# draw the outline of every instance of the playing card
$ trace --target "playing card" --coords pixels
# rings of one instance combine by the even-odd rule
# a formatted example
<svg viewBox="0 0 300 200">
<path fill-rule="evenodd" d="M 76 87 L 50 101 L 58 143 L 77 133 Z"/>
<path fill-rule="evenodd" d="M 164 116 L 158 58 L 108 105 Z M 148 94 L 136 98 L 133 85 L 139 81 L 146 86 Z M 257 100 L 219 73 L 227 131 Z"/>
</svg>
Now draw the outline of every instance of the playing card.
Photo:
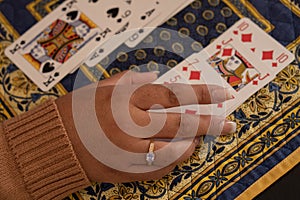
<svg viewBox="0 0 300 200">
<path fill-rule="evenodd" d="M 94 49 L 95 45 L 99 43 L 99 40 L 101 31 L 93 21 L 83 12 L 79 9 L 75 0 L 71 0 L 65 2 L 30 29 L 5 50 L 5 54 L 35 83 L 43 90 L 47 91 L 58 82 L 66 75 L 79 65 L 87 54 Z"/>
<path fill-rule="evenodd" d="M 95 22 L 102 30 L 108 30 L 112 35 L 117 31 L 127 26 L 128 26 L 129 19 L 131 18 L 132 14 L 131 4 L 132 0 L 116 0 L 112 1 L 92 0 L 80 0 L 82 1 L 78 1 L 78 6 L 83 12 L 88 13 L 89 18 Z"/>
<path fill-rule="evenodd" d="M 205 114 L 223 116 L 227 116 L 237 108 L 251 96 L 261 88 L 274 79 L 276 74 L 284 67 L 286 66 L 294 59 L 292 54 L 273 39 L 254 25 L 247 19 L 242 19 L 199 53 L 194 54 L 168 72 L 157 81 L 160 83 L 165 83 L 161 80 L 169 80 L 170 76 L 174 79 L 174 72 L 176 72 L 176 77 L 180 77 L 181 83 L 198 84 L 217 85 L 228 89 L 232 95 L 232 99 L 222 103 L 206 105 L 193 105 L 164 109 L 163 112 L 174 112 L 196 114 Z M 266 39 L 259 39 L 259 37 L 264 38 Z M 265 46 L 264 40 L 267 41 Z M 160 112 L 156 110 L 155 112 Z"/>
<path fill-rule="evenodd" d="M 178 72 L 174 70 L 170 70 L 158 78 L 155 82 L 152 83 L 155 84 L 163 84 L 180 83 L 187 83 L 187 81 L 184 77 L 183 75 Z"/>
<path fill-rule="evenodd" d="M 221 113 L 226 116 L 235 110 L 241 104 L 257 91 L 275 78 L 274 74 L 259 71 L 259 67 L 264 69 L 264 67 L 261 67 L 262 63 L 256 62 L 257 60 L 249 58 L 240 53 L 240 48 L 238 51 L 232 44 L 226 46 L 215 53 L 211 55 L 206 50 L 206 48 L 201 52 L 204 56 L 209 55 L 205 60 L 204 64 L 198 65 L 198 67 L 207 66 L 207 64 L 210 66 L 208 70 L 212 70 L 218 74 L 218 76 L 226 81 L 221 83 L 218 78 L 212 75 L 211 76 L 215 83 L 220 82 L 222 85 L 216 84 L 229 89 L 233 99 L 227 101 L 223 103 L 217 104 L 215 110 L 222 108 L 224 108 L 225 113 Z"/>
<path fill-rule="evenodd" d="M 244 53 L 243 49 L 240 47 L 235 47 L 234 44 L 236 43 L 229 44 L 220 49 L 216 48 L 214 43 L 210 44 L 205 50 L 210 57 L 206 62 L 231 86 L 238 93 L 240 90 L 262 74 L 264 75 L 268 73 L 265 68 L 263 63 L 260 62 L 252 56 Z"/>
<path fill-rule="evenodd" d="M 194 54 L 183 61 L 162 76 L 157 79 L 153 84 L 161 84 L 180 83 L 193 85 L 196 84 L 203 84 L 215 86 L 217 85 L 222 87 L 226 87 L 227 85 L 224 79 L 217 75 L 217 74 L 214 70 L 210 69 L 211 67 L 205 62 L 209 57 L 206 52 L 201 54 Z M 157 110 L 150 110 L 150 112 L 158 112 L 179 113 L 194 114 L 211 115 L 212 113 L 219 116 L 225 113 L 225 106 L 220 106 L 216 104 L 204 105 L 198 105 L 187 105 L 183 106 Z"/>
<path fill-rule="evenodd" d="M 137 31 L 129 37 L 129 38 L 125 43 L 128 47 L 133 48 L 135 47 L 145 38 L 158 26 L 167 20 L 171 17 L 175 15 L 183 9 L 192 2 L 195 0 L 176 0 L 178 1 L 170 0 L 165 0 L 160 2 L 159 9 L 160 13 L 161 13 L 159 17 L 147 24 L 147 28 L 141 29 Z"/>
<path fill-rule="evenodd" d="M 230 35 L 233 40 L 235 40 L 251 51 L 261 62 L 263 62 L 268 69 L 268 71 L 274 71 L 276 74 L 294 60 L 294 55 L 290 52 L 278 42 L 248 18 L 243 18 L 236 23 L 227 31 Z"/>
<path fill-rule="evenodd" d="M 264 72 L 263 76 L 256 67 L 259 62 L 251 57 L 247 58 L 242 54 L 231 44 L 227 45 L 220 49 L 216 49 L 213 52 L 211 48 L 216 44 L 212 44 L 199 53 L 196 53 L 189 57 L 159 79 L 155 83 L 165 83 L 175 82 L 169 80 L 177 80 L 176 83 L 197 84 L 203 84 L 217 86 L 229 89 L 233 99 L 221 103 L 205 105 L 191 105 L 165 109 L 164 112 L 176 112 L 193 114 L 191 113 L 207 115 L 227 116 L 232 112 L 242 103 L 275 77 L 270 74 Z"/>
<path fill-rule="evenodd" d="M 195 64 L 199 62 L 199 59 L 193 59 L 193 56 L 191 56 L 183 61 L 173 68 L 171 69 L 182 75 L 185 80 L 186 80 L 186 84 L 204 84 L 205 82 L 205 81 L 201 76 L 201 71 L 197 68 L 194 67 L 194 63 Z"/>
<path fill-rule="evenodd" d="M 203 84 L 217 86 L 228 89 L 232 95 L 232 99 L 222 103 L 203 105 L 192 105 L 175 108 L 167 109 L 166 112 L 175 112 L 186 113 L 187 109 L 191 114 L 194 110 L 196 114 L 227 116 L 232 112 L 241 104 L 266 84 L 271 81 L 274 77 L 269 74 L 261 75 L 260 73 L 251 62 L 247 60 L 231 45 L 227 45 L 212 55 L 205 49 L 199 53 L 194 54 L 187 59 L 189 64 L 180 67 L 187 72 L 187 76 L 183 75 L 185 79 L 191 76 L 198 80 L 188 80 L 188 84 Z M 194 68 L 185 68 L 191 64 L 192 64 Z M 227 52 L 230 48 L 233 49 L 231 53 Z M 196 75 L 192 74 L 196 72 Z"/>
<path fill-rule="evenodd" d="M 123 43 L 135 32 L 137 28 L 141 28 L 148 23 L 156 18 L 160 14 L 157 8 L 161 2 L 157 0 L 138 1 L 136 0 L 131 2 L 132 16 L 129 21 L 127 26 L 119 30 L 115 33 L 116 35 L 111 37 L 105 42 L 98 47 L 97 47 L 95 51 L 90 54 L 85 61 L 85 64 L 90 67 L 92 67 L 99 63 L 101 60 L 107 56 Z"/>
</svg>

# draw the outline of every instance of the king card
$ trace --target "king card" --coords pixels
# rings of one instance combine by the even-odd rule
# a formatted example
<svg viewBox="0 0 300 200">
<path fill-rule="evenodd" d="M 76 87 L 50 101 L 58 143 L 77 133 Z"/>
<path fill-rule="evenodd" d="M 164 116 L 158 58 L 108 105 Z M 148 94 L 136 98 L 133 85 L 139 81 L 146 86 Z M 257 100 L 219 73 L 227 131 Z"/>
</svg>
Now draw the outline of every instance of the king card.
<svg viewBox="0 0 300 200">
<path fill-rule="evenodd" d="M 79 10 L 74 0 L 71 0 L 64 3 L 35 25 L 18 39 L 10 46 L 6 49 L 5 53 L 27 76 L 43 90 L 47 91 L 82 62 L 84 56 L 94 49 L 95 45 L 99 42 L 99 34 L 101 31 L 97 26 L 86 14 Z"/>
</svg>

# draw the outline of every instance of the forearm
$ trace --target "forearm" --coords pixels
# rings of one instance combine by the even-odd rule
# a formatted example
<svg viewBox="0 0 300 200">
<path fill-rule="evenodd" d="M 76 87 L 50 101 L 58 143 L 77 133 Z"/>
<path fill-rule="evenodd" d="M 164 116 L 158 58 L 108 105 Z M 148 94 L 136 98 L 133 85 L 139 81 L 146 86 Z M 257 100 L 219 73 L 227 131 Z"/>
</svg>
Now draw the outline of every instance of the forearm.
<svg viewBox="0 0 300 200">
<path fill-rule="evenodd" d="M 0 170 L 1 174 L 0 179 L 1 183 L 0 192 L 0 199 L 20 199 L 24 200 L 31 199 L 61 199 L 65 197 L 69 194 L 88 186 L 89 181 L 77 158 L 67 132 L 65 129 L 55 103 L 50 101 L 18 117 L 8 120 L 1 126 L 0 149 L 0 159 L 1 165 Z"/>
</svg>

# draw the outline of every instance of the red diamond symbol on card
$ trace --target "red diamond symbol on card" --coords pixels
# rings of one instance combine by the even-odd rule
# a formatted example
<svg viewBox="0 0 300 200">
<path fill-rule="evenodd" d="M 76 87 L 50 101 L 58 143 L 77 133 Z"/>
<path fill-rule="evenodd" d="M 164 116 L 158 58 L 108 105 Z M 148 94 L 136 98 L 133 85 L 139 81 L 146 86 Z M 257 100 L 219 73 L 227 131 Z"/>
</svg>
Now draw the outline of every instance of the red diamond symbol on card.
<svg viewBox="0 0 300 200">
<path fill-rule="evenodd" d="M 196 114 L 196 112 L 197 111 L 193 110 L 186 109 L 185 112 L 187 114 Z"/>
<path fill-rule="evenodd" d="M 254 52 L 255 52 L 256 49 L 255 48 L 251 48 L 251 51 Z"/>
<path fill-rule="evenodd" d="M 223 106 L 223 104 L 221 103 L 217 105 L 218 108 L 222 108 Z"/>
<path fill-rule="evenodd" d="M 272 67 L 277 67 L 277 63 L 275 62 L 273 62 L 272 65 Z"/>
<path fill-rule="evenodd" d="M 221 45 L 217 45 L 216 47 L 217 49 L 221 49 L 222 46 Z"/>
<path fill-rule="evenodd" d="M 187 71 L 188 69 L 188 67 L 184 67 L 183 66 L 182 71 Z"/>
<path fill-rule="evenodd" d="M 242 42 L 252 42 L 252 34 L 242 34 L 241 38 Z"/>
<path fill-rule="evenodd" d="M 232 48 L 225 48 L 224 50 L 223 48 L 223 52 L 222 56 L 231 56 L 232 54 Z"/>
<path fill-rule="evenodd" d="M 239 31 L 235 30 L 232 32 L 236 35 L 239 33 L 237 32 Z"/>
<path fill-rule="evenodd" d="M 253 85 L 258 85 L 258 81 L 256 80 L 254 80 L 253 83 Z"/>
<path fill-rule="evenodd" d="M 273 58 L 273 50 L 269 51 L 263 51 L 262 54 L 262 60 L 272 60 Z"/>
<path fill-rule="evenodd" d="M 191 71 L 190 74 L 189 80 L 200 80 L 201 71 Z"/>
</svg>

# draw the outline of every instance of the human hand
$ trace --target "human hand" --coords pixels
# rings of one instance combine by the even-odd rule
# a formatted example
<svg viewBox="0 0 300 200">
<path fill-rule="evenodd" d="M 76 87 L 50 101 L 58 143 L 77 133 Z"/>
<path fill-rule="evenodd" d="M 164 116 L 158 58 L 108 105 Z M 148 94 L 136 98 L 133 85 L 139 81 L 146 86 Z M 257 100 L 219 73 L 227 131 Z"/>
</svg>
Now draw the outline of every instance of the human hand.
<svg viewBox="0 0 300 200">
<path fill-rule="evenodd" d="M 235 132 L 235 123 L 227 121 L 223 118 L 213 116 L 195 115 L 175 113 L 152 113 L 147 110 L 163 107 L 167 108 L 185 105 L 218 103 L 230 99 L 230 95 L 226 89 L 215 86 L 177 84 L 159 85 L 149 84 L 157 78 L 156 73 L 137 73 L 128 71 L 120 73 L 109 79 L 104 80 L 73 92 L 57 100 L 58 107 L 78 158 L 91 181 L 123 182 L 158 179 L 170 172 L 176 165 L 190 157 L 199 141 L 199 136 L 207 134 L 226 134 Z M 148 167 L 145 157 L 149 149 L 150 143 L 154 143 L 154 150 L 156 157 L 152 165 Z M 97 125 L 92 121 L 93 113 L 97 120 Z M 105 142 L 107 138 L 111 142 L 109 145 Z"/>
</svg>

